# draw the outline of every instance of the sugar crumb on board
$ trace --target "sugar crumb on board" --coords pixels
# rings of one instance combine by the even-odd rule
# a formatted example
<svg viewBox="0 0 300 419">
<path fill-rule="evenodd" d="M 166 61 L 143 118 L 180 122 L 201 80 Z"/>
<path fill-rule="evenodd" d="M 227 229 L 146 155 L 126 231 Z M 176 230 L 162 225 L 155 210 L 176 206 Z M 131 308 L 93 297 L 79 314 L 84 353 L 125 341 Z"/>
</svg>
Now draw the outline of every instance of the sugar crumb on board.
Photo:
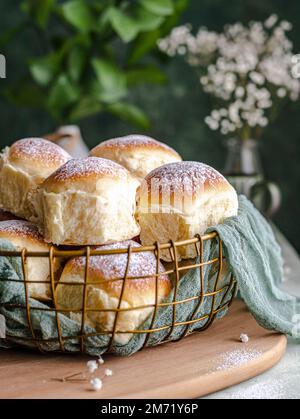
<svg viewBox="0 0 300 419">
<path fill-rule="evenodd" d="M 254 349 L 238 349 L 226 352 L 221 355 L 214 367 L 214 371 L 221 371 L 234 368 L 239 367 L 257 359 L 262 355 L 262 352 Z"/>
</svg>

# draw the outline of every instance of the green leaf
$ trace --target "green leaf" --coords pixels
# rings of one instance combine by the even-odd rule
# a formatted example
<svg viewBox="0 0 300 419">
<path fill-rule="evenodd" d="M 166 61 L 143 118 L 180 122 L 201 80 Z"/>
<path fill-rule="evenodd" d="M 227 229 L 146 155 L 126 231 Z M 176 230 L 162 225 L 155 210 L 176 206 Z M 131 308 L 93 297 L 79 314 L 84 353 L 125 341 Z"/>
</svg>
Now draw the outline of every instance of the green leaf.
<svg viewBox="0 0 300 419">
<path fill-rule="evenodd" d="M 111 33 L 112 31 L 112 27 L 110 19 L 110 13 L 112 8 L 110 7 L 109 7 L 99 14 L 96 21 L 95 30 L 101 36 L 106 37 L 107 33 Z"/>
<path fill-rule="evenodd" d="M 129 64 L 134 64 L 138 62 L 143 56 L 150 52 L 154 49 L 156 50 L 157 41 L 162 37 L 168 34 L 172 28 L 176 25 L 178 19 L 188 4 L 188 0 L 177 0 L 174 4 L 174 13 L 169 16 L 166 16 L 165 19 L 159 27 L 153 31 L 149 32 L 141 33 L 134 42 L 130 53 L 129 60 Z"/>
<path fill-rule="evenodd" d="M 72 81 L 78 82 L 83 73 L 85 65 L 86 65 L 87 57 L 87 51 L 83 48 L 78 45 L 77 44 L 71 51 L 68 57 L 68 73 Z"/>
<path fill-rule="evenodd" d="M 52 80 L 55 76 L 59 70 L 59 60 L 60 62 L 59 56 L 55 53 L 48 55 L 40 58 L 29 60 L 29 69 L 31 74 L 33 78 L 39 85 L 44 86 L 48 85 Z"/>
<path fill-rule="evenodd" d="M 133 69 L 128 71 L 127 74 L 127 79 L 128 85 L 134 85 L 140 83 L 156 83 L 158 84 L 166 82 L 166 76 L 161 70 L 154 66 L 147 66 Z"/>
<path fill-rule="evenodd" d="M 101 59 L 94 59 L 92 62 L 93 67 L 97 77 L 98 85 L 97 91 L 95 92 L 99 99 L 104 102 L 109 103 L 115 102 L 123 97 L 127 95 L 127 86 L 126 77 L 122 70 L 118 68 L 116 64 L 110 61 Z"/>
<path fill-rule="evenodd" d="M 126 43 L 130 42 L 137 37 L 140 32 L 144 32 L 151 31 L 155 29 L 160 26 L 165 19 L 165 16 L 159 16 L 141 7 L 138 8 L 136 13 L 134 17 L 128 16 L 123 12 L 112 6 L 107 12 L 105 19 L 109 20 L 114 30 L 120 37 Z"/>
<path fill-rule="evenodd" d="M 27 14 L 37 23 L 39 27 L 44 28 L 46 28 L 45 27 L 47 23 L 51 12 L 56 2 L 56 0 L 24 0 L 21 4 L 20 8 L 22 12 Z"/>
<path fill-rule="evenodd" d="M 155 14 L 160 15 L 167 16 L 172 14 L 174 10 L 174 6 L 173 5 L 172 0 L 139 0 L 142 6 L 149 11 L 154 13 Z"/>
<path fill-rule="evenodd" d="M 112 26 L 115 31 L 125 43 L 132 41 L 137 35 L 139 31 L 139 26 L 134 19 L 124 13 L 116 8 L 112 7 L 108 12 L 108 16 Z"/>
<path fill-rule="evenodd" d="M 52 87 L 50 93 L 47 103 L 47 105 L 50 111 L 54 116 L 59 117 L 62 110 L 63 110 L 67 107 L 75 102 L 79 99 L 80 93 L 79 88 L 71 83 L 66 74 L 61 74 L 55 82 Z"/>
<path fill-rule="evenodd" d="M 175 3 L 175 8 L 176 12 L 180 12 L 181 13 L 186 9 L 189 4 L 189 0 L 176 0 Z"/>
<path fill-rule="evenodd" d="M 84 47 L 88 47 L 85 43 L 85 36 L 81 34 L 73 37 L 66 38 L 61 40 L 59 48 L 57 48 L 55 52 L 29 61 L 29 69 L 32 76 L 35 81 L 42 86 L 46 86 L 56 77 L 58 73 L 62 71 L 62 62 L 69 52 L 68 61 L 71 78 L 76 81 L 79 74 L 82 70 L 83 62 L 86 58 L 80 56 L 77 50 L 81 50 L 84 54 Z"/>
<path fill-rule="evenodd" d="M 140 31 L 140 32 L 144 32 L 151 31 L 158 28 L 164 21 L 165 17 L 163 16 L 159 16 L 156 14 L 152 13 L 142 7 L 138 8 L 138 9 L 136 17 Z"/>
<path fill-rule="evenodd" d="M 134 64 L 140 60 L 144 55 L 153 49 L 156 45 L 158 40 L 161 36 L 161 33 L 159 29 L 150 32 L 146 32 L 142 34 L 139 35 L 135 43 L 134 44 L 129 57 L 129 64 Z"/>
<path fill-rule="evenodd" d="M 108 106 L 107 109 L 108 111 L 121 119 L 139 127 L 145 130 L 149 129 L 150 125 L 150 122 L 148 118 L 145 113 L 135 106 L 130 104 L 122 103 L 124 102 L 120 102 Z"/>
<path fill-rule="evenodd" d="M 44 28 L 47 24 L 50 13 L 56 1 L 57 0 L 29 0 L 28 8 L 28 12 L 31 17 L 36 21 L 41 28 Z"/>
<path fill-rule="evenodd" d="M 86 2 L 83 0 L 72 0 L 64 3 L 61 7 L 62 14 L 65 19 L 77 29 L 81 32 L 85 33 L 91 31 L 94 25 L 94 19 L 90 9 Z"/>
<path fill-rule="evenodd" d="M 81 119 L 95 114 L 100 112 L 103 108 L 103 106 L 98 101 L 93 98 L 89 97 L 83 97 L 74 107 L 71 111 L 69 116 L 69 120 L 72 121 L 76 121 Z"/>
</svg>

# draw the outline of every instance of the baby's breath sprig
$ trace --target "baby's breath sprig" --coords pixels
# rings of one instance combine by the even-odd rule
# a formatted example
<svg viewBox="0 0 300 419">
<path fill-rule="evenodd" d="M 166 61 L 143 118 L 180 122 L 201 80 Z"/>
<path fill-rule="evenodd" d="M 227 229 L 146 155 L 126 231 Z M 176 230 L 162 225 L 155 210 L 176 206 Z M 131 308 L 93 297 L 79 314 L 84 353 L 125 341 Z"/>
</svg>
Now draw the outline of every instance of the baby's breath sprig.
<svg viewBox="0 0 300 419">
<path fill-rule="evenodd" d="M 250 22 L 247 27 L 239 23 L 225 26 L 223 33 L 211 31 L 204 27 L 200 28 L 196 35 L 193 35 L 191 25 L 186 25 L 174 28 L 169 36 L 159 41 L 159 48 L 172 57 L 176 55 L 184 56 L 190 65 L 200 70 L 200 82 L 204 91 L 216 97 L 223 104 L 218 108 L 213 110 L 210 115 L 206 117 L 205 121 L 212 130 L 218 130 L 224 135 L 238 136 L 242 139 L 255 138 L 255 133 L 261 132 L 269 123 L 279 104 L 288 99 L 295 101 L 299 99 L 300 93 L 300 81 L 293 76 L 293 45 L 286 33 L 292 29 L 291 23 L 286 21 L 279 21 L 278 16 L 273 14 L 264 22 Z"/>
<path fill-rule="evenodd" d="M 86 370 L 83 372 L 79 372 L 68 375 L 61 378 L 55 378 L 51 380 L 63 383 L 89 383 L 91 390 L 96 391 L 100 391 L 102 388 L 104 379 L 113 375 L 113 371 L 109 368 L 105 368 L 103 372 L 99 368 L 105 363 L 102 357 L 100 355 L 97 360 L 91 360 L 87 362 L 86 366 Z"/>
</svg>

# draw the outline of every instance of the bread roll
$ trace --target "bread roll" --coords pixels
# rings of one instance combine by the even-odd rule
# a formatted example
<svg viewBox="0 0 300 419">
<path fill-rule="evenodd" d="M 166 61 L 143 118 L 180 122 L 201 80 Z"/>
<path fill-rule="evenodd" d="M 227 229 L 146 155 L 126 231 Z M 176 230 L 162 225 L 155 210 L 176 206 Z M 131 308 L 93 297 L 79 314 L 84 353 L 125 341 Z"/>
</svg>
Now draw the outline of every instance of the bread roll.
<svg viewBox="0 0 300 419">
<path fill-rule="evenodd" d="M 47 242 L 52 242 L 56 244 L 73 245 L 97 245 L 130 239 L 140 234 L 140 229 L 134 217 L 136 190 L 138 183 L 125 168 L 109 160 L 93 157 L 71 160 L 46 179 L 39 189 L 37 201 L 37 207 L 40 229 Z"/>
<path fill-rule="evenodd" d="M 30 219 L 34 219 L 33 209 L 31 205 L 31 201 L 37 186 L 43 182 L 47 177 L 63 164 L 71 158 L 62 148 L 46 140 L 39 138 L 28 138 L 17 141 L 10 147 L 6 147 L 3 151 L 0 158 L 0 208 L 10 212 L 22 218 Z"/>
<path fill-rule="evenodd" d="M 92 310 L 110 309 L 118 309 L 125 273 L 128 268 L 128 278 L 125 285 L 121 307 L 123 309 L 134 309 L 120 312 L 115 331 L 132 331 L 137 329 L 153 311 L 153 307 L 137 309 L 138 307 L 156 304 L 156 280 L 155 275 L 158 271 L 156 258 L 153 252 L 141 252 L 137 253 L 131 252 L 130 259 L 128 266 L 128 253 L 96 256 L 90 258 L 86 289 L 87 303 L 86 308 L 91 310 L 86 312 L 85 320 L 87 325 L 94 327 L 97 331 L 113 331 L 115 312 L 111 311 L 105 311 L 101 312 Z M 68 283 L 82 284 L 84 281 L 86 258 L 80 257 L 71 260 L 67 263 L 61 276 L 60 282 L 57 287 L 56 292 L 58 308 L 75 310 L 71 314 L 72 319 L 81 322 L 83 315 L 79 312 L 83 306 L 83 286 L 77 285 L 68 285 Z M 158 268 L 161 275 L 157 279 L 158 302 L 167 297 L 171 289 L 171 283 L 161 263 Z M 127 249 L 129 245 L 133 248 L 141 247 L 137 242 L 130 241 L 99 247 L 99 250 L 107 250 Z M 116 333 L 115 342 L 125 345 L 130 339 L 132 334 L 126 333 Z M 129 279 L 134 277 L 139 279 Z"/>
<path fill-rule="evenodd" d="M 156 169 L 150 173 L 142 184 L 138 194 L 137 216 L 141 229 L 140 239 L 143 245 L 150 245 L 157 241 L 161 243 L 167 242 L 171 239 L 177 241 L 193 238 L 197 234 L 204 234 L 208 227 L 222 223 L 226 218 L 237 215 L 238 209 L 238 199 L 235 190 L 221 174 L 211 167 L 199 162 L 181 162 L 166 165 Z M 195 246 L 180 246 L 178 250 L 178 259 L 187 259 L 196 257 Z M 167 261 L 171 260 L 170 251 L 162 251 L 162 258 Z"/>
<path fill-rule="evenodd" d="M 0 222 L 0 240 L 6 240 L 12 244 L 18 252 L 24 249 L 28 251 L 39 252 L 49 252 L 50 246 L 46 244 L 35 225 L 27 221 L 19 220 L 15 220 L 11 221 L 4 221 Z M 33 281 L 46 282 L 44 283 L 30 283 L 28 286 L 30 296 L 39 300 L 48 300 L 52 297 L 50 284 L 48 284 L 50 280 L 50 276 L 49 259 L 46 257 L 28 257 L 25 266 L 28 281 Z M 55 259 L 54 264 L 54 273 L 56 274 L 60 268 L 60 263 L 58 259 Z"/>
<path fill-rule="evenodd" d="M 93 156 L 106 158 L 114 161 L 125 167 L 136 177 L 141 181 L 145 178 L 146 175 L 154 169 L 165 164 L 182 160 L 179 154 L 170 147 L 165 144 L 146 136 L 138 135 L 132 135 L 130 136 L 122 137 L 105 141 L 99 144 L 98 146 L 91 150 L 90 154 Z"/>
</svg>

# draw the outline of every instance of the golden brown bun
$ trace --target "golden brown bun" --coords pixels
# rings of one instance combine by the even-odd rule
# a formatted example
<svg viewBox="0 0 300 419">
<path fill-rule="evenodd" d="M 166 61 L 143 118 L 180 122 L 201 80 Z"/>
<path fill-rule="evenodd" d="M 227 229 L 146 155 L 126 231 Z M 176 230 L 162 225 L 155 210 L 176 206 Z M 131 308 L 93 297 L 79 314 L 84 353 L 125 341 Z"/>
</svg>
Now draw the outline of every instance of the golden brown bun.
<svg viewBox="0 0 300 419">
<path fill-rule="evenodd" d="M 13 220 L 9 221 L 4 221 L 0 222 L 0 239 L 9 241 L 16 249 L 18 251 L 25 249 L 28 251 L 39 252 L 49 252 L 50 246 L 43 241 L 43 237 L 39 234 L 37 226 L 27 221 L 19 220 Z M 50 278 L 49 259 L 46 257 L 28 257 L 25 265 L 28 281 L 41 281 L 46 283 L 30 283 L 28 287 L 30 296 L 39 300 L 47 300 L 51 298 L 51 289 L 49 284 Z M 56 274 L 60 268 L 58 260 L 55 260 L 54 267 L 54 273 Z"/>
<path fill-rule="evenodd" d="M 137 216 L 141 229 L 140 239 L 143 245 L 148 245 L 157 242 L 164 243 L 170 240 L 179 241 L 192 238 L 197 234 L 203 234 L 210 227 L 222 223 L 226 218 L 237 215 L 238 209 L 238 199 L 235 190 L 221 174 L 211 167 L 199 162 L 181 162 L 166 165 L 152 171 L 145 179 L 138 192 Z M 194 246 L 178 247 L 178 257 L 184 259 L 194 258 L 196 254 Z M 163 250 L 162 257 L 166 262 L 170 260 L 169 252 Z"/>
<path fill-rule="evenodd" d="M 128 263 L 128 253 L 111 255 L 91 256 L 89 266 L 87 291 L 87 309 L 97 310 L 118 308 L 119 300 Z M 156 258 L 153 252 L 131 253 L 128 271 L 128 278 L 125 285 L 121 308 L 127 309 L 155 304 L 155 298 L 157 263 Z M 63 285 L 59 283 L 56 290 L 57 302 L 60 309 L 82 310 L 83 301 L 83 286 L 77 285 Z M 153 308 L 146 308 L 126 311 L 119 314 L 116 331 L 132 331 L 137 329 L 147 318 L 153 312 Z M 60 282 L 82 284 L 84 280 L 86 258 L 74 258 L 67 263 L 63 271 Z M 86 318 L 86 323 L 99 331 L 112 331 L 116 313 L 108 311 L 101 312 L 87 311 Z M 160 275 L 158 281 L 158 302 L 169 295 L 171 288 L 171 283 L 161 263 L 159 269 Z M 99 247 L 99 250 L 127 249 L 129 245 L 133 248 L 141 247 L 137 242 L 130 241 Z M 117 333 L 114 340 L 121 344 L 126 344 L 133 335 L 129 334 Z M 81 321 L 82 314 L 74 312 L 70 316 L 75 320 Z M 134 277 L 139 279 L 129 279 Z"/>
<path fill-rule="evenodd" d="M 62 148 L 46 140 L 39 138 L 28 138 L 17 141 L 10 147 L 6 147 L 1 154 L 0 163 L 0 208 L 10 212 L 22 218 L 31 219 L 35 219 L 35 214 L 32 213 L 33 209 L 31 203 L 34 197 L 37 186 L 41 184 L 50 174 L 71 158 Z"/>
<path fill-rule="evenodd" d="M 165 144 L 146 136 L 138 135 L 129 135 L 131 136 L 122 137 L 109 140 L 102 142 L 98 146 L 91 150 L 90 154 L 93 156 L 106 158 L 114 161 L 125 167 L 136 177 L 141 181 L 150 172 L 154 169 L 167 163 L 181 161 L 182 159 L 178 153 L 170 147 Z"/>
<path fill-rule="evenodd" d="M 40 186 L 36 202 L 36 209 L 38 213 L 39 227 L 47 242 L 68 245 L 96 245 L 131 239 L 139 234 L 140 229 L 134 217 L 135 207 L 135 197 L 138 183 L 125 168 L 109 160 L 93 157 L 82 159 L 72 159 L 54 173 Z"/>
</svg>

